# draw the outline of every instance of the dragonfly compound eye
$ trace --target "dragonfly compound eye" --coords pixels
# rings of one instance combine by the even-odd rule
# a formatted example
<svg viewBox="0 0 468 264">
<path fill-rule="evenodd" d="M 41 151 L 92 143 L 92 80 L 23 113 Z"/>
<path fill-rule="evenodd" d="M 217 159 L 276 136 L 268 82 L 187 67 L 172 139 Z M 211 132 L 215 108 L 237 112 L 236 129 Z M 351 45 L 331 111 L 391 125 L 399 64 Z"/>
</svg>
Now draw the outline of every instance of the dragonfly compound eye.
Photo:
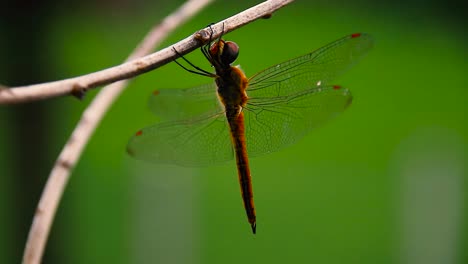
<svg viewBox="0 0 468 264">
<path fill-rule="evenodd" d="M 221 58 L 220 58 L 223 63 L 228 65 L 235 61 L 239 54 L 239 47 L 235 42 L 227 41 L 224 44 L 223 50 L 222 51 Z"/>
</svg>

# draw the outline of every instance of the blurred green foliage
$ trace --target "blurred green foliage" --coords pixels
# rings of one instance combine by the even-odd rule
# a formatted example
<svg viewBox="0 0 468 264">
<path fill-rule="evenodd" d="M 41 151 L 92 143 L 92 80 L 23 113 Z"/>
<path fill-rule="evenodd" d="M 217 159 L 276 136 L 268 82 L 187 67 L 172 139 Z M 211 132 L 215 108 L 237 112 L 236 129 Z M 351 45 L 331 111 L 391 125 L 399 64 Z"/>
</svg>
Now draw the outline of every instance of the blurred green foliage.
<svg viewBox="0 0 468 264">
<path fill-rule="evenodd" d="M 357 65 L 336 82 L 352 90 L 354 97 L 353 105 L 340 117 L 309 135 L 290 149 L 250 160 L 258 218 L 258 235 L 252 236 L 243 211 L 234 162 L 221 166 L 196 169 L 152 165 L 131 159 L 125 152 L 126 141 L 137 130 L 156 121 L 147 108 L 149 94 L 156 88 L 183 88 L 210 82 L 207 78 L 188 74 L 173 63 L 136 78 L 106 116 L 89 143 L 70 181 L 58 211 L 46 252 L 45 263 L 227 263 L 467 263 L 468 257 L 463 249 L 468 246 L 466 193 L 468 125 L 467 121 L 467 39 L 458 10 L 444 2 L 398 2 L 298 1 L 276 12 L 271 19 L 257 21 L 224 36 L 239 43 L 240 55 L 237 61 L 248 76 L 271 65 L 306 53 L 350 33 L 367 32 L 375 37 L 375 49 Z M 0 234 L 0 263 L 18 263 L 36 202 L 50 168 L 85 107 L 98 91 L 90 91 L 82 102 L 68 97 L 44 102 L 45 120 L 18 118 L 17 107 L 0 107 L 0 168 Z M 177 7 L 181 1 L 154 1 L 150 2 L 85 3 L 72 6 L 62 3 L 50 11 L 40 36 L 42 64 L 36 66 L 43 74 L 36 82 L 76 76 L 118 64 L 124 59 L 151 26 Z M 167 46 L 212 22 L 221 20 L 253 5 L 253 1 L 217 1 L 171 35 L 162 46 Z M 42 169 L 20 178 L 18 166 L 28 166 L 30 159 L 21 159 L 24 149 L 33 148 L 35 140 L 44 142 L 34 155 L 41 155 Z M 5 84 L 14 84 L 10 76 L 2 73 L 23 52 L 0 43 L 1 64 L 0 81 Z M 12 128 L 21 122 L 35 122 L 47 132 L 39 137 L 32 130 L 22 134 Z M 209 70 L 209 65 L 198 51 L 186 56 L 194 63 Z M 28 193 L 22 189 L 29 185 L 35 191 L 26 208 L 17 200 Z M 2 25 L 0 33 L 9 30 Z"/>
</svg>

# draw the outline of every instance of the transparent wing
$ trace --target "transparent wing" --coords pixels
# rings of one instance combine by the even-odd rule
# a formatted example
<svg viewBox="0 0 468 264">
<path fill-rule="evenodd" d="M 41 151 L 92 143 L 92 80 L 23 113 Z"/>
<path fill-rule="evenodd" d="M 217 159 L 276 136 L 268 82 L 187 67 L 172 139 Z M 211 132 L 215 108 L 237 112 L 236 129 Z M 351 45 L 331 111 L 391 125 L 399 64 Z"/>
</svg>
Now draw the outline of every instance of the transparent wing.
<svg viewBox="0 0 468 264">
<path fill-rule="evenodd" d="M 313 129 L 323 124 L 345 110 L 349 106 L 352 101 L 352 96 L 349 90 L 338 86 L 328 86 L 326 87 L 317 87 L 313 89 L 304 90 L 295 94 L 271 98 L 266 97 L 250 99 L 247 106 L 244 110 L 245 120 L 247 149 L 250 156 L 257 156 L 273 152 L 286 147 L 298 141 Z"/>
<path fill-rule="evenodd" d="M 188 119 L 192 119 L 205 113 L 214 111 L 215 110 L 222 111 L 222 108 L 218 101 L 216 94 L 216 86 L 214 82 L 213 83 L 186 89 L 165 89 L 155 90 L 150 97 L 148 105 L 151 111 L 163 121 L 168 121 Z"/>
<path fill-rule="evenodd" d="M 314 52 L 271 67 L 251 77 L 247 91 L 249 97 L 247 105 L 244 109 L 245 119 L 247 148 L 250 156 L 256 156 L 276 151 L 295 143 L 316 127 L 324 123 L 346 109 L 353 99 L 349 90 L 335 86 L 325 86 L 328 82 L 358 61 L 372 46 L 372 38 L 365 34 L 353 34 L 332 43 Z M 159 163 L 175 164 L 185 166 L 203 166 L 227 161 L 234 158 L 228 126 L 223 109 L 216 96 L 216 85 L 212 84 L 181 90 L 160 90 L 151 97 L 149 104 L 152 111 L 164 120 L 172 120 L 157 124 L 139 131 L 130 139 L 127 149 L 130 154 L 138 159 Z"/>
<path fill-rule="evenodd" d="M 309 89 L 318 86 L 327 84 L 357 62 L 370 50 L 373 44 L 373 40 L 370 35 L 362 33 L 358 33 L 349 35 L 325 46 L 313 52 L 279 64 L 266 69 L 249 78 L 249 85 L 247 89 L 249 96 L 254 97 L 271 97 L 284 96 L 296 93 L 305 89 Z"/>
<path fill-rule="evenodd" d="M 127 152 L 132 156 L 138 159 L 163 164 L 174 164 L 184 166 L 202 166 L 224 162 L 233 159 L 233 151 L 227 122 L 225 117 L 224 112 L 215 112 L 211 114 L 206 114 L 199 117 L 188 120 L 172 122 L 163 122 L 143 129 L 137 132 L 130 140 L 127 146 Z"/>
<path fill-rule="evenodd" d="M 244 109 L 247 149 L 250 156 L 254 157 L 276 151 L 295 143 L 316 127 L 323 124 L 345 110 L 352 100 L 352 96 L 349 90 L 336 86 L 329 86 L 310 89 L 292 95 L 273 98 L 251 98 Z M 127 146 L 128 153 L 135 158 L 161 164 L 174 164 L 184 166 L 204 166 L 232 160 L 234 156 L 228 126 L 224 112 L 218 112 L 214 114 L 207 114 L 188 120 L 172 122 L 164 122 L 145 128 L 134 135 L 130 140 Z"/>
</svg>

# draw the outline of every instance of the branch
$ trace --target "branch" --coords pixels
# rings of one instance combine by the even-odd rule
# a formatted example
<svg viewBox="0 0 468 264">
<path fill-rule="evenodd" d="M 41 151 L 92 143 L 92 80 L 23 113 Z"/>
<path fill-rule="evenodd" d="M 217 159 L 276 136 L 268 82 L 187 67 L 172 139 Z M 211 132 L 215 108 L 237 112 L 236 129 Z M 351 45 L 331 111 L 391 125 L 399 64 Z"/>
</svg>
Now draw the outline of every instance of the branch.
<svg viewBox="0 0 468 264">
<path fill-rule="evenodd" d="M 85 146 L 96 127 L 112 103 L 127 85 L 127 81 L 121 81 L 105 87 L 95 98 L 84 112 L 81 119 L 59 156 L 49 177 L 36 211 L 29 234 L 23 257 L 23 263 L 28 264 L 33 264 L 40 263 L 56 210 L 71 173 Z M 142 42 L 129 57 L 130 59 L 150 53 L 168 34 L 198 12 L 213 0 L 194 0 L 188 1 L 172 14 L 165 18 L 162 23 L 151 30 Z"/>
<path fill-rule="evenodd" d="M 162 66 L 175 59 L 178 56 L 173 52 L 172 47 L 168 47 L 152 54 L 141 58 L 133 59 L 139 56 L 132 56 L 130 61 L 120 65 L 85 75 L 68 79 L 46 83 L 5 89 L 0 89 L 0 104 L 9 104 L 20 103 L 60 96 L 68 95 L 83 96 L 87 90 L 112 83 L 121 80 L 131 78 Z M 214 31 L 213 38 L 217 38 L 221 33 L 225 34 L 251 22 L 260 18 L 269 18 L 273 12 L 294 0 L 269 0 L 231 17 L 212 26 Z M 200 47 L 208 41 L 211 32 L 207 27 L 173 45 L 181 54 L 186 54 Z"/>
<path fill-rule="evenodd" d="M 141 59 L 134 58 L 148 54 L 167 34 L 196 13 L 212 0 L 191 0 L 182 6 L 176 12 L 169 16 L 158 26 L 153 29 L 129 58 L 130 62 L 102 71 L 66 80 L 43 84 L 0 90 L 0 103 L 17 103 L 70 94 L 75 94 L 97 86 L 132 77 L 161 66 L 175 58 L 172 50 L 168 48 Z M 81 119 L 64 148 L 60 154 L 50 175 L 37 208 L 28 238 L 23 258 L 23 263 L 40 263 L 48 236 L 57 207 L 69 178 L 72 170 L 76 164 L 88 140 L 107 110 L 129 82 L 121 81 L 103 88 L 83 114 Z M 213 26 L 214 31 L 213 38 L 219 37 L 223 27 L 224 34 L 261 17 L 268 17 L 276 10 L 294 0 L 270 0 L 256 6 Z M 185 54 L 199 47 L 208 41 L 211 31 L 204 29 L 174 45 L 181 54 Z"/>
</svg>

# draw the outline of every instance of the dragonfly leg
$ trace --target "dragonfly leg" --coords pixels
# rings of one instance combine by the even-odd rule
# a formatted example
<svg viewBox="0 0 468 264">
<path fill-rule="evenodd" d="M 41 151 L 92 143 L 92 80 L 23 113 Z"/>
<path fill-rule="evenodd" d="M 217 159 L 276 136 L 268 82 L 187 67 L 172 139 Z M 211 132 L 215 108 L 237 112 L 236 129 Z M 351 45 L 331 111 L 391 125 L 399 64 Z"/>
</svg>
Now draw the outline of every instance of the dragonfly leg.
<svg viewBox="0 0 468 264">
<path fill-rule="evenodd" d="M 178 55 L 178 57 L 183 59 L 186 62 L 192 67 L 197 70 L 192 70 L 184 66 L 176 60 L 174 60 L 175 63 L 185 70 L 192 73 L 204 76 L 212 77 L 216 77 L 216 75 L 201 68 L 195 65 L 187 59 L 181 54 L 177 51 L 175 47 L 173 47 L 174 52 Z"/>
</svg>

